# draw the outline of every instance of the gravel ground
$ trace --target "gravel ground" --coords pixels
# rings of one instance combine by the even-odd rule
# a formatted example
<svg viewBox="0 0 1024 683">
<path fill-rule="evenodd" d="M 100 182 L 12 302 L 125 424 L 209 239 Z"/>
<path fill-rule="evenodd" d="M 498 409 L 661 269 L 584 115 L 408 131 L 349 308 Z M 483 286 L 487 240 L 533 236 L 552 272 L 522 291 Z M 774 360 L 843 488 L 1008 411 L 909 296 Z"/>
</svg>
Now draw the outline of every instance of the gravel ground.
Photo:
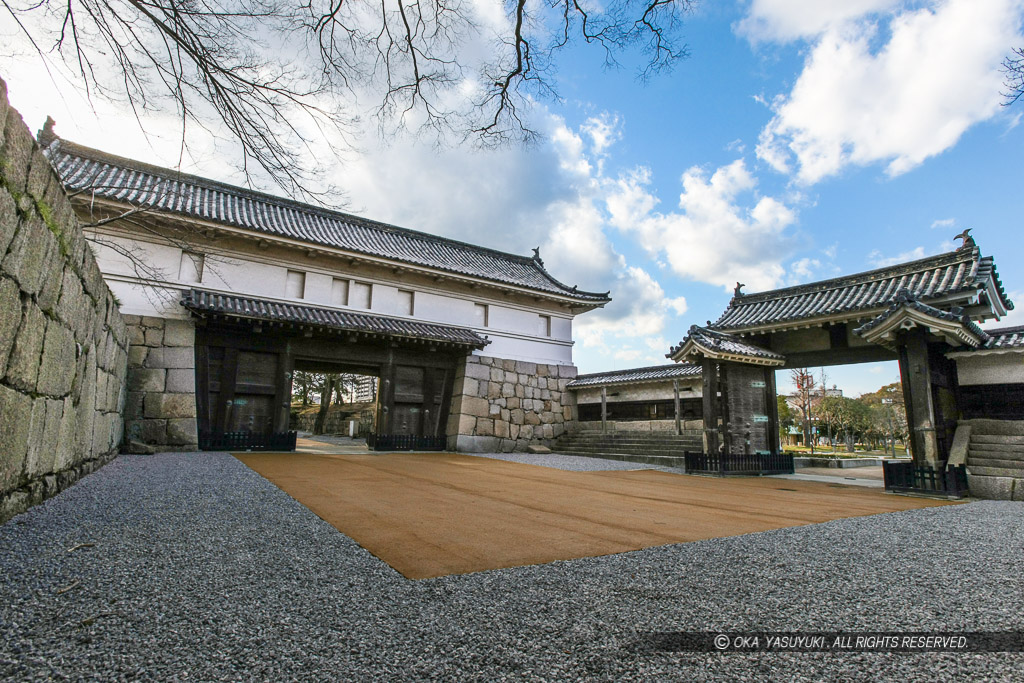
<svg viewBox="0 0 1024 683">
<path fill-rule="evenodd" d="M 726 630 L 1024 630 L 1024 503 L 984 502 L 888 514 L 608 556 L 420 581 L 406 580 L 229 455 L 220 454 L 124 455 L 55 498 L 0 527 L 0 678 L 11 680 L 702 680 L 1021 680 L 1024 654 L 734 653 L 662 653 L 638 651 L 633 644 L 642 632 Z"/>
</svg>

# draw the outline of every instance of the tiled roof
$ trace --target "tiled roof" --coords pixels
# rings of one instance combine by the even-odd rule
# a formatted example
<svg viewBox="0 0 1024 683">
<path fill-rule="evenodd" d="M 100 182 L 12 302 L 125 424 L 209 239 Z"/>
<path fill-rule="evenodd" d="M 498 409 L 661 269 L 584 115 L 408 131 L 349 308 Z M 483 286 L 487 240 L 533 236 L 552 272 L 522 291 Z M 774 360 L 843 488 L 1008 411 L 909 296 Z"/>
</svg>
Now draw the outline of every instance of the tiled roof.
<svg viewBox="0 0 1024 683">
<path fill-rule="evenodd" d="M 206 313 L 226 317 L 286 323 L 398 339 L 430 341 L 480 349 L 491 341 L 468 329 L 436 324 L 422 323 L 417 321 L 301 305 L 216 293 L 204 290 L 191 289 L 184 296 L 181 302 L 185 308 L 198 313 Z"/>
<path fill-rule="evenodd" d="M 1016 326 L 1012 327 L 1001 328 L 985 330 L 990 338 L 988 342 L 981 350 L 999 350 L 1024 349 L 1024 326 Z"/>
<path fill-rule="evenodd" d="M 701 366 L 689 363 L 676 363 L 672 364 L 581 375 L 568 384 L 568 388 L 576 388 L 625 383 L 635 383 L 686 378 L 700 377 L 702 373 Z"/>
<path fill-rule="evenodd" d="M 680 355 L 685 349 L 688 353 L 692 350 L 702 353 L 707 352 L 717 357 L 733 357 L 731 359 L 748 359 L 753 362 L 769 365 L 782 365 L 785 361 L 785 356 L 770 350 L 755 345 L 733 335 L 694 325 L 689 328 L 687 337 L 677 346 L 671 348 L 667 357 L 682 359 Z"/>
<path fill-rule="evenodd" d="M 853 319 L 856 312 L 884 309 L 892 303 L 899 291 L 905 289 L 924 302 L 965 298 L 978 293 L 991 305 L 1000 315 L 1013 308 L 999 279 L 992 257 L 983 257 L 973 242 L 955 251 L 894 266 L 804 285 L 752 294 L 735 295 L 725 312 L 711 327 L 722 331 L 743 331 L 769 327 L 791 322 L 847 314 Z"/>
<path fill-rule="evenodd" d="M 351 253 L 378 257 L 570 298 L 584 303 L 603 304 L 610 300 L 608 293 L 585 292 L 557 281 L 545 269 L 539 256 L 527 257 L 509 254 L 305 204 L 112 155 L 56 138 L 46 147 L 46 152 L 68 191 L 86 190 L 95 196 L 136 206 L 223 224 L 256 232 L 344 250 Z"/>
</svg>

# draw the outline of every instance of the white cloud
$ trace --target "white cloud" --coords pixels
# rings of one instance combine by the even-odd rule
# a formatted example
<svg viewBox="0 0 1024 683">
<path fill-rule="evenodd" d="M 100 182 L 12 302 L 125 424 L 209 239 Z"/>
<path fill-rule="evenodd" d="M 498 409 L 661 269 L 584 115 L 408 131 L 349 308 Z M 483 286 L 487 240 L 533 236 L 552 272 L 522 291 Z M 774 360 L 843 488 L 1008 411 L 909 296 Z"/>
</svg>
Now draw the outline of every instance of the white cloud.
<svg viewBox="0 0 1024 683">
<path fill-rule="evenodd" d="M 745 282 L 752 290 L 766 289 L 777 285 L 784 277 L 782 263 L 791 245 L 784 230 L 795 222 L 795 213 L 776 198 L 757 196 L 756 181 L 741 159 L 717 169 L 709 177 L 705 171 L 697 167 L 690 168 L 682 176 L 683 191 L 679 198 L 679 212 L 661 213 L 656 211 L 658 200 L 649 188 L 651 180 L 649 172 L 642 170 L 621 177 L 610 186 L 606 201 L 612 224 L 624 233 L 637 235 L 640 243 L 652 257 L 664 256 L 674 273 L 682 277 L 721 286 L 729 292 L 737 281 Z"/>
<path fill-rule="evenodd" d="M 781 173 L 790 173 L 795 165 L 796 180 L 811 185 L 852 165 L 885 164 L 888 175 L 898 175 L 953 146 L 970 126 L 995 116 L 1000 110 L 1002 79 L 1000 64 L 1009 46 L 1020 44 L 1021 0 L 941 0 L 919 9 L 905 9 L 884 25 L 865 20 L 829 25 L 814 43 L 792 91 L 772 102 L 773 118 L 760 134 L 757 155 Z M 779 2 L 779 6 L 797 5 Z"/>
<path fill-rule="evenodd" d="M 892 257 L 886 257 L 878 250 L 874 250 L 868 254 L 868 259 L 875 268 L 880 268 L 907 262 L 924 258 L 928 255 L 922 245 L 915 248 Z"/>
<path fill-rule="evenodd" d="M 754 42 L 767 40 L 788 41 L 799 38 L 816 36 L 827 30 L 868 14 L 885 11 L 899 4 L 903 0 L 843 0 L 830 2 L 826 0 L 752 0 L 748 14 L 737 24 L 737 32 Z"/>
<path fill-rule="evenodd" d="M 938 219 L 933 221 L 930 227 L 933 229 L 938 228 L 950 228 L 955 226 L 956 220 L 953 218 L 948 218 L 944 219 Z"/>
</svg>

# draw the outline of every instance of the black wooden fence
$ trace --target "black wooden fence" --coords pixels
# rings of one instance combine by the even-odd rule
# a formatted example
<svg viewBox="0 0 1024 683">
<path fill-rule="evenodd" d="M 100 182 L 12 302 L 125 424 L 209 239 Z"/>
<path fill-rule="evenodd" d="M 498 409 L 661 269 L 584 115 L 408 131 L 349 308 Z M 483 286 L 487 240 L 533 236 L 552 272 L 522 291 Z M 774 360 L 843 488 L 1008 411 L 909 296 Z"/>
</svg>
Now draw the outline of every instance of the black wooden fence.
<svg viewBox="0 0 1024 683">
<path fill-rule="evenodd" d="M 884 482 L 886 491 L 916 493 L 931 493 L 960 498 L 968 495 L 968 487 L 965 465 L 948 465 L 944 468 L 937 469 L 930 466 L 920 466 L 910 462 L 883 461 Z"/>
<path fill-rule="evenodd" d="M 199 446 L 201 450 L 216 450 L 295 451 L 297 434 L 295 431 L 271 433 L 256 433 L 255 432 L 201 432 L 199 436 Z"/>
<path fill-rule="evenodd" d="M 370 449 L 381 451 L 442 451 L 447 449 L 447 438 L 443 436 L 427 436 L 382 434 L 370 433 L 367 439 L 367 444 Z"/>
<path fill-rule="evenodd" d="M 751 475 L 792 474 L 794 470 L 793 456 L 785 453 L 773 454 L 766 453 L 756 454 L 709 454 L 685 452 L 685 470 L 689 473 L 728 475 Z"/>
</svg>

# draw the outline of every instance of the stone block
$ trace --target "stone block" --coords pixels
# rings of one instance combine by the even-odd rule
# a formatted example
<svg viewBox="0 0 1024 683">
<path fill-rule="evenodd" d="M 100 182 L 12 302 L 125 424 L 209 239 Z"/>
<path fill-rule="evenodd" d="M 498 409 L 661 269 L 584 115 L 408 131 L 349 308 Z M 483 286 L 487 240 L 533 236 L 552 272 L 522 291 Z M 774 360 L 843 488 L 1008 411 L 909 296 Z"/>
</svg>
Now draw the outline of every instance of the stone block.
<svg viewBox="0 0 1024 683">
<path fill-rule="evenodd" d="M 511 418 L 511 411 L 505 408 L 501 408 L 499 413 L 501 421 L 509 422 Z"/>
<path fill-rule="evenodd" d="M 83 310 L 86 306 L 86 300 L 79 276 L 72 269 L 68 268 L 62 272 L 61 290 L 54 312 L 58 319 L 73 327 L 75 322 L 81 319 Z"/>
<path fill-rule="evenodd" d="M 173 393 L 191 393 L 195 391 L 195 371 L 192 369 L 167 369 L 166 384 L 165 391 Z"/>
<path fill-rule="evenodd" d="M 493 426 L 493 431 L 494 435 L 500 438 L 506 439 L 509 437 L 510 427 L 507 421 L 499 420 L 495 420 Z"/>
<path fill-rule="evenodd" d="M 25 307 L 20 326 L 18 330 L 8 362 L 6 374 L 6 382 L 15 388 L 25 391 L 35 391 L 46 328 L 46 318 L 34 303 L 29 302 Z"/>
<path fill-rule="evenodd" d="M 502 397 L 509 398 L 515 397 L 515 386 L 511 383 L 506 382 L 501 385 L 501 390 L 500 394 Z"/>
<path fill-rule="evenodd" d="M 515 441 L 511 439 L 501 439 L 499 445 L 500 449 L 502 453 L 509 453 L 513 451 L 515 447 Z"/>
<path fill-rule="evenodd" d="M 477 419 L 475 431 L 476 435 L 485 436 L 494 436 L 494 422 L 492 419 L 480 418 Z"/>
<path fill-rule="evenodd" d="M 20 194 L 25 192 L 27 177 L 34 145 L 31 133 L 18 113 L 12 107 L 8 112 L 4 126 L 4 146 L 3 153 L 0 157 L 0 172 L 3 176 L 7 186 Z"/>
<path fill-rule="evenodd" d="M 456 388 L 456 393 L 472 396 L 479 396 L 479 382 L 478 380 L 466 377 L 461 380 L 461 386 L 457 380 L 455 384 Z"/>
<path fill-rule="evenodd" d="M 504 370 L 509 371 L 515 371 L 516 360 L 508 359 L 501 359 L 501 365 Z M 497 359 L 495 359 L 496 363 L 497 366 Z"/>
<path fill-rule="evenodd" d="M 542 424 L 548 425 L 554 422 L 554 416 L 552 412 L 548 411 L 543 411 L 545 412 L 540 413 L 539 419 Z"/>
<path fill-rule="evenodd" d="M 49 313 L 53 313 L 58 300 L 62 284 L 62 274 L 65 269 L 65 264 L 63 259 L 54 254 L 48 263 L 40 292 L 37 296 L 37 303 L 42 310 Z"/>
<path fill-rule="evenodd" d="M 143 426 L 143 419 L 126 419 L 124 423 L 124 437 L 126 442 L 142 440 Z"/>
<path fill-rule="evenodd" d="M 63 400 L 61 421 L 58 430 L 57 446 L 54 461 L 54 471 L 62 471 L 71 467 L 74 462 L 74 448 L 77 423 L 77 412 L 71 398 L 69 397 Z"/>
<path fill-rule="evenodd" d="M 196 411 L 195 398 L 194 394 L 147 393 L 144 403 L 144 417 L 148 419 L 196 418 Z"/>
<path fill-rule="evenodd" d="M 548 454 L 552 453 L 551 449 L 545 446 L 539 445 L 529 445 L 526 450 L 529 454 Z"/>
<path fill-rule="evenodd" d="M 975 498 L 994 500 L 1012 500 L 1015 483 L 1020 480 L 1011 477 L 981 476 L 972 475 L 968 470 L 968 484 L 970 495 Z"/>
<path fill-rule="evenodd" d="M 25 474 L 30 478 L 36 478 L 54 471 L 60 434 L 60 428 L 64 405 L 63 401 L 48 399 L 37 399 L 33 405 L 32 420 L 33 424 L 30 428 L 31 438 L 38 440 L 29 444 L 25 466 Z"/>
<path fill-rule="evenodd" d="M 23 312 L 20 296 L 20 291 L 16 283 L 11 279 L 0 277 L 0 379 L 4 376 L 16 333 L 21 323 Z"/>
<path fill-rule="evenodd" d="M 492 357 L 484 356 L 474 356 L 470 357 L 477 360 L 475 361 L 486 366 L 492 366 L 494 360 Z"/>
<path fill-rule="evenodd" d="M 541 437 L 545 439 L 554 439 L 553 424 L 544 424 L 541 428 Z"/>
<path fill-rule="evenodd" d="M 0 185 L 0 254 L 6 254 L 8 248 L 17 228 L 18 222 L 16 210 L 16 205 L 10 194 Z"/>
<path fill-rule="evenodd" d="M 28 450 L 33 403 L 31 398 L 6 386 L 0 385 L 0 434 L 4 435 L 0 443 L 0 493 L 10 491 L 19 485 Z"/>
<path fill-rule="evenodd" d="M 464 397 L 462 407 L 463 414 L 471 415 L 475 417 L 486 417 L 489 413 L 489 403 L 486 399 L 477 397 Z"/>
<path fill-rule="evenodd" d="M 517 409 L 511 409 L 511 423 L 514 424 L 521 425 L 525 423 L 525 413 L 523 409 L 515 408 Z"/>
<path fill-rule="evenodd" d="M 127 383 L 129 391 L 152 392 L 164 392 L 166 384 L 166 370 L 162 369 L 130 368 L 127 374 Z"/>
<path fill-rule="evenodd" d="M 1014 487 L 1011 493 L 1011 500 L 1020 502 L 1024 502 L 1024 478 L 1016 478 L 1015 481 Z"/>
<path fill-rule="evenodd" d="M 456 449 L 461 452 L 478 453 L 484 453 L 497 452 L 500 442 L 497 437 L 489 436 L 479 436 L 459 435 L 456 439 Z"/>
<path fill-rule="evenodd" d="M 576 367 L 572 365 L 558 365 L 558 377 L 570 380 L 577 378 L 578 371 Z"/>
<path fill-rule="evenodd" d="M 565 428 L 563 424 L 551 424 L 553 438 L 557 438 L 561 436 L 565 432 Z"/>
<path fill-rule="evenodd" d="M 563 406 L 562 411 L 563 419 L 566 421 L 573 421 L 572 406 Z"/>
<path fill-rule="evenodd" d="M 167 420 L 163 419 L 144 419 L 142 422 L 141 436 L 143 442 L 153 444 L 166 444 L 166 430 Z"/>
<path fill-rule="evenodd" d="M 517 424 L 513 423 L 509 425 L 509 438 L 514 441 L 519 438 L 521 427 Z"/>
<path fill-rule="evenodd" d="M 489 416 L 494 416 L 499 415 L 501 411 L 501 407 L 495 403 L 491 403 L 489 406 Z"/>
<path fill-rule="evenodd" d="M 518 438 L 522 440 L 529 440 L 533 438 L 534 434 L 534 427 L 530 425 L 521 425 L 519 433 Z"/>
<path fill-rule="evenodd" d="M 467 364 L 465 369 L 466 377 L 485 381 L 490 379 L 490 372 L 491 368 L 481 364 L 471 363 L 472 364 Z"/>
<path fill-rule="evenodd" d="M 142 316 L 141 323 L 145 328 L 164 329 L 165 325 L 165 319 L 159 317 L 147 316 Z"/>
<path fill-rule="evenodd" d="M 198 444 L 198 440 L 197 423 L 195 418 L 176 418 L 174 419 L 168 419 L 166 429 L 166 443 L 170 445 L 181 446 L 189 446 Z"/>
<path fill-rule="evenodd" d="M 535 412 L 531 411 L 526 413 L 525 412 L 524 420 L 525 424 L 530 425 L 540 425 L 541 421 L 540 416 Z"/>
<path fill-rule="evenodd" d="M 187 347 L 192 348 L 195 344 L 195 332 L 192 322 L 188 320 L 167 320 L 164 329 L 164 345 L 170 347 Z"/>
<path fill-rule="evenodd" d="M 139 368 L 145 365 L 150 348 L 142 345 L 133 345 L 129 347 L 127 362 L 129 367 Z"/>
<path fill-rule="evenodd" d="M 163 340 L 164 330 L 159 328 L 148 328 L 144 330 L 144 344 L 151 347 L 161 347 L 163 344 Z"/>
<path fill-rule="evenodd" d="M 521 399 L 514 397 L 510 397 L 505 399 L 507 408 L 512 409 L 520 408 L 521 403 Z"/>
<path fill-rule="evenodd" d="M 535 363 L 523 361 L 517 361 L 515 366 L 516 372 L 532 376 L 537 374 L 537 364 Z"/>
<path fill-rule="evenodd" d="M 535 374 L 539 377 L 547 377 L 550 373 L 550 366 L 543 364 L 538 364 L 536 368 Z"/>
<path fill-rule="evenodd" d="M 459 415 L 456 434 L 460 434 L 469 435 L 473 433 L 476 425 L 476 418 L 469 415 Z"/>
<path fill-rule="evenodd" d="M 37 392 L 43 394 L 55 397 L 62 397 L 68 394 L 71 390 L 74 378 L 69 369 L 75 367 L 76 355 L 76 347 L 72 332 L 57 321 L 50 319 L 47 324 L 40 367 L 37 382 Z"/>
<path fill-rule="evenodd" d="M 514 393 L 516 397 L 522 399 L 525 395 L 525 388 L 521 385 L 516 385 Z"/>
<path fill-rule="evenodd" d="M 496 367 L 492 367 L 489 371 L 489 377 L 490 381 L 495 382 L 503 382 L 505 378 L 505 372 L 501 369 Z"/>
<path fill-rule="evenodd" d="M 141 324 L 142 317 L 137 315 L 123 315 L 123 319 L 126 325 L 130 326 L 137 325 Z"/>
<path fill-rule="evenodd" d="M 130 345 L 145 346 L 145 331 L 142 327 L 135 325 L 130 325 L 128 328 L 128 342 Z"/>
<path fill-rule="evenodd" d="M 487 390 L 486 394 L 487 398 L 492 400 L 501 397 L 501 384 L 496 382 L 489 381 L 487 384 Z"/>
<path fill-rule="evenodd" d="M 26 187 L 27 192 L 33 197 L 38 200 L 44 200 L 47 188 L 53 175 L 53 171 L 51 166 L 39 147 L 35 147 L 32 152 Z"/>
<path fill-rule="evenodd" d="M 19 283 L 20 289 L 29 294 L 37 294 L 40 290 L 49 265 L 49 259 L 55 255 L 57 247 L 56 239 L 39 218 L 34 217 L 20 223 L 17 231 L 9 246 L 9 251 L 3 259 L 0 268 Z"/>
</svg>

